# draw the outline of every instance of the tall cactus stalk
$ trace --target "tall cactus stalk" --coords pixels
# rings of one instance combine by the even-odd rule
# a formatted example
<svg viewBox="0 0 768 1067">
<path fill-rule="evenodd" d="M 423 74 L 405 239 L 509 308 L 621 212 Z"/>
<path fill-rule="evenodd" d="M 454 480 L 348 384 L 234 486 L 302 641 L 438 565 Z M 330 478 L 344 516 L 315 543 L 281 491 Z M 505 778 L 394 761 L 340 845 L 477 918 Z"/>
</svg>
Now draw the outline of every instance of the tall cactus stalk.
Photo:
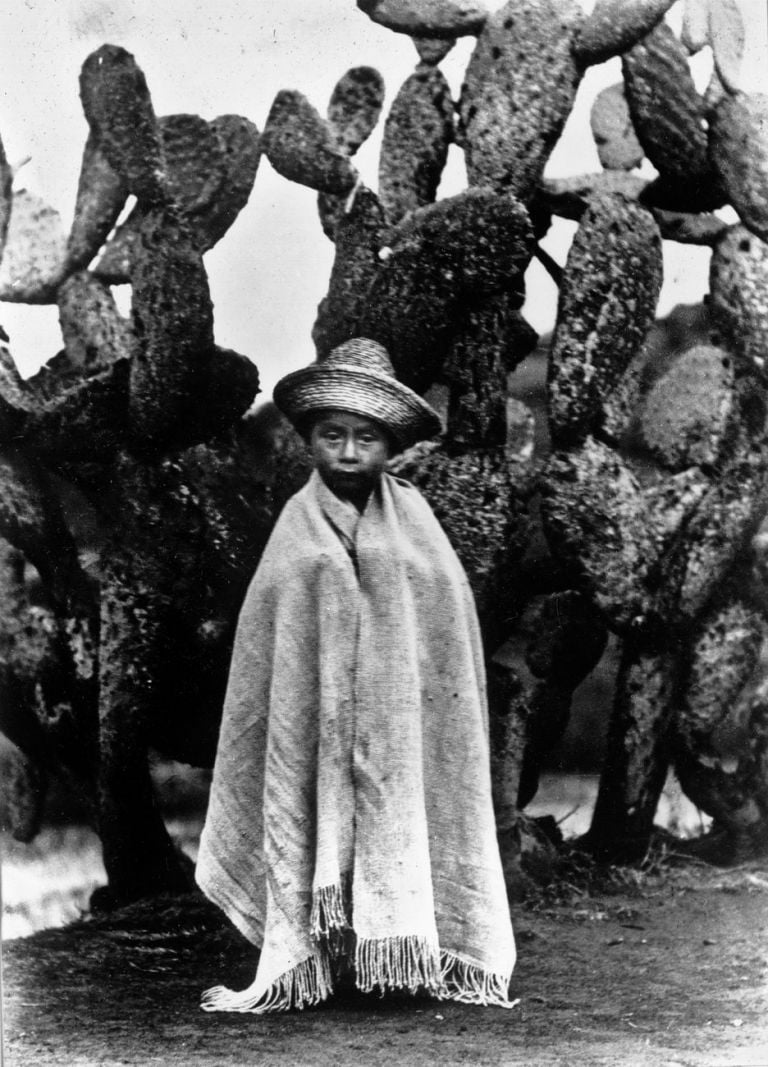
<svg viewBox="0 0 768 1067">
<path fill-rule="evenodd" d="M 281 175 L 318 192 L 319 225 L 336 246 L 330 283 L 312 331 L 319 360 L 346 338 L 363 334 L 387 345 L 400 378 L 418 390 L 437 389 L 445 398 L 445 433 L 397 459 L 397 469 L 422 488 L 460 554 L 475 592 L 488 656 L 494 791 L 507 876 L 520 876 L 521 810 L 536 792 L 540 763 L 566 727 L 574 690 L 599 661 L 611 632 L 622 650 L 594 821 L 580 844 L 603 859 L 637 859 L 647 851 L 666 770 L 674 765 L 686 793 L 715 820 L 712 833 L 696 846 L 713 858 L 733 860 L 768 848 L 767 708 L 759 652 L 768 624 L 759 583 L 765 552 L 759 531 L 768 503 L 765 358 L 768 353 L 768 102 L 739 88 L 734 31 L 719 46 L 717 90 L 700 97 L 688 69 L 688 52 L 707 43 L 710 23 L 686 19 L 681 41 L 664 22 L 669 0 L 598 0 L 589 16 L 572 0 L 512 0 L 494 12 L 459 0 L 358 0 L 364 15 L 414 41 L 417 63 L 385 114 L 377 191 L 364 187 L 352 158 L 379 121 L 384 99 L 383 79 L 369 67 L 352 68 L 338 81 L 324 117 L 298 88 L 278 93 L 261 134 L 246 117 L 156 116 L 143 74 L 127 51 L 107 44 L 84 61 L 80 94 L 90 129 L 70 234 L 46 206 L 11 188 L 10 171 L 0 153 L 0 238 L 6 245 L 0 299 L 58 304 L 65 348 L 34 378 L 21 382 L 7 349 L 0 350 L 0 524 L 5 611 L 0 636 L 0 726 L 17 745 L 17 833 L 30 838 L 38 824 L 47 773 L 63 774 L 84 793 L 102 837 L 109 887 L 101 900 L 122 900 L 186 885 L 186 874 L 159 816 L 147 767 L 148 747 L 200 766 L 213 758 L 234 623 L 245 588 L 282 501 L 306 476 L 306 458 L 292 430 L 248 413 L 259 378 L 249 359 L 217 347 L 203 254 L 227 231 L 250 196 L 262 151 Z M 664 240 L 700 244 L 713 249 L 706 329 L 659 363 L 653 344 Z M 539 340 L 523 316 L 527 267 L 538 256 L 561 287 L 546 377 L 548 455 L 534 452 L 534 416 L 507 391 Z M 603 171 L 554 181 L 544 172 L 589 65 L 622 57 L 623 83 L 600 93 L 590 117 Z M 458 102 L 438 66 L 458 36 L 477 38 Z M 565 265 L 555 264 L 539 244 L 556 215 L 579 224 Z M 469 188 L 435 200 L 451 143 L 465 152 Z M 120 316 L 110 286 L 130 282 L 132 315 Z M 727 204 L 740 222 L 729 226 L 714 212 Z M 651 181 L 636 171 L 645 157 L 658 173 Z M 129 194 L 136 206 L 115 229 Z"/>
</svg>

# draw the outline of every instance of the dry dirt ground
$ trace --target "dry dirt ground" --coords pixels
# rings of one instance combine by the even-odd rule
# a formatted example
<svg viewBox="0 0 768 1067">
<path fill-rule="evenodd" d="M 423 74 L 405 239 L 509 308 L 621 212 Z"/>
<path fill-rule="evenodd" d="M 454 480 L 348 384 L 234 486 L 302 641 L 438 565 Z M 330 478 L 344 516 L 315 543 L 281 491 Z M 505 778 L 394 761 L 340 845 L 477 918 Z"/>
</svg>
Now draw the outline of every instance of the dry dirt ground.
<svg viewBox="0 0 768 1067">
<path fill-rule="evenodd" d="M 6 1067 L 46 1067 L 50 1065 L 325 1065 L 457 1064 L 670 1065 L 768 1065 L 768 867 L 753 865 L 733 871 L 665 865 L 645 874 L 615 871 L 608 876 L 569 877 L 535 899 L 513 906 L 520 955 L 511 993 L 521 1001 L 513 1010 L 488 1009 L 414 998 L 349 997 L 303 1012 L 268 1016 L 205 1014 L 197 1008 L 200 990 L 224 979 L 233 986 L 249 984 L 255 964 L 250 950 L 209 905 L 196 896 L 143 904 L 4 944 L 5 1058 Z"/>
</svg>

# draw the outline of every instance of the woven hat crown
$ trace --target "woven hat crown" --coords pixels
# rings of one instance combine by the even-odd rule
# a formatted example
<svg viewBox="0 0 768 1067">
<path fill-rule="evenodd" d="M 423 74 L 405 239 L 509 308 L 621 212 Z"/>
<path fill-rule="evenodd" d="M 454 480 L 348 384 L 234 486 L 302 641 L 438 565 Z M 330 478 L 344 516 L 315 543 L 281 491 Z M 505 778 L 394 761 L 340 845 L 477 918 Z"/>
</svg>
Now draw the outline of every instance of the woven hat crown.
<svg viewBox="0 0 768 1067">
<path fill-rule="evenodd" d="M 354 338 L 347 341 L 333 349 L 322 363 L 327 368 L 337 366 L 354 366 L 365 371 L 380 373 L 395 378 L 394 369 L 387 351 L 380 343 L 367 338 Z"/>
<path fill-rule="evenodd" d="M 382 344 L 369 338 L 359 337 L 347 340 L 332 350 L 325 359 L 287 375 L 276 384 L 273 395 L 276 404 L 302 434 L 306 435 L 309 416 L 323 410 L 343 410 L 375 420 L 386 428 L 402 449 L 420 440 L 436 436 L 442 429 L 439 416 L 420 396 L 397 379 L 388 353 Z"/>
</svg>

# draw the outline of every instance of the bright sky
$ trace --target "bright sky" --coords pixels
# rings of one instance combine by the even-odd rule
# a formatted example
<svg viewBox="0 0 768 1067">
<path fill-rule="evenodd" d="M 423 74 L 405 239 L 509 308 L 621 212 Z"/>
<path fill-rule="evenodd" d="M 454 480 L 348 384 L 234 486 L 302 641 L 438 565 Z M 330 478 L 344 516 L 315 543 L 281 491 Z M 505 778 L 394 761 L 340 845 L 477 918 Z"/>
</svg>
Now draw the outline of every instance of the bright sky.
<svg viewBox="0 0 768 1067">
<path fill-rule="evenodd" d="M 379 68 L 387 84 L 387 107 L 418 58 L 410 39 L 373 24 L 350 0 L 98 0 L 17 0 L 0 11 L 0 132 L 11 165 L 30 157 L 16 183 L 43 197 L 60 212 L 67 228 L 71 219 L 82 149 L 87 131 L 78 96 L 78 74 L 85 57 L 105 41 L 132 51 L 146 76 L 157 114 L 196 113 L 208 119 L 224 113 L 240 113 L 262 128 L 273 98 L 280 88 L 299 88 L 323 114 L 335 81 L 351 66 L 370 65 Z M 334 251 L 317 221 L 314 192 L 279 177 L 262 158 L 251 199 L 231 229 L 206 258 L 214 304 L 217 343 L 248 355 L 259 365 L 266 394 L 281 375 L 314 359 L 310 333 L 317 305 L 325 293 Z M 588 126 L 589 105 L 600 88 L 621 78 L 617 60 L 590 70 L 581 87 L 575 110 L 548 166 L 547 174 L 578 173 L 600 169 Z M 60 347 L 56 308 L 0 305 L 0 321 L 11 336 L 11 349 L 23 374 L 30 374 Z M 699 301 L 707 287 L 708 250 L 670 245 L 660 314 L 679 302 Z M 557 290 L 535 262 L 530 269 L 525 314 L 540 333 L 552 328 Z M 473 41 L 465 37 L 440 65 L 457 95 Z M 380 125 L 355 161 L 366 183 L 375 189 Z M 440 195 L 450 195 L 465 187 L 460 153 L 454 148 Z M 548 240 L 547 248 L 563 263 L 574 227 L 564 222 Z M 748 18 L 764 19 L 764 0 L 739 0 Z M 707 82 L 707 56 L 702 56 L 699 77 Z"/>
</svg>

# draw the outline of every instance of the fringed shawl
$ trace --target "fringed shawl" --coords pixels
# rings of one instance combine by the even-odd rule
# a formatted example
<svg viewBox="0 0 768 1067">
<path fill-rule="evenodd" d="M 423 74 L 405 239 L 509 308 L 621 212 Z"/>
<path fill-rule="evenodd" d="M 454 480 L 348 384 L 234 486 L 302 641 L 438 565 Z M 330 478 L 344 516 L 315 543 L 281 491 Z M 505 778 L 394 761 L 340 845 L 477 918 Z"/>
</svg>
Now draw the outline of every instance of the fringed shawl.
<svg viewBox="0 0 768 1067">
<path fill-rule="evenodd" d="M 330 492 L 316 473 L 281 514 L 250 587 L 240 615 L 207 817 L 201 840 L 196 877 L 202 889 L 262 951 L 253 985 L 240 993 L 218 987 L 204 994 L 205 1009 L 262 1012 L 318 1003 L 333 991 L 335 954 L 348 954 L 358 988 L 419 990 L 468 1002 L 506 1005 L 515 951 L 492 811 L 483 658 L 473 599 L 461 565 L 425 500 L 408 484 L 385 474 L 362 514 Z"/>
</svg>

